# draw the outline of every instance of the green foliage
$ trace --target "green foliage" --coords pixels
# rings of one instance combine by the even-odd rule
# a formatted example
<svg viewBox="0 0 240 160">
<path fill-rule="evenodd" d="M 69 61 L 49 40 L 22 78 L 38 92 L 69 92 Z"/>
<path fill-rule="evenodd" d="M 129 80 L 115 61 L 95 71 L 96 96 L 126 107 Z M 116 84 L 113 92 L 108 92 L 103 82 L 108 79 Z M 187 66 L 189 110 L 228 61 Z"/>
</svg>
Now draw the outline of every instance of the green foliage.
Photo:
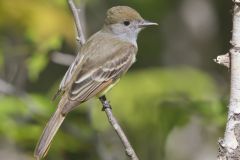
<svg viewBox="0 0 240 160">
<path fill-rule="evenodd" d="M 28 59 L 28 66 L 29 72 L 29 76 L 31 80 L 35 80 L 37 79 L 39 74 L 46 66 L 48 62 L 48 57 L 47 59 L 46 55 L 39 53 L 37 54 L 35 54 Z"/>
<path fill-rule="evenodd" d="M 50 50 L 55 48 L 59 48 L 61 44 L 61 39 L 58 37 L 52 37 L 51 39 L 47 40 L 46 41 L 46 42 L 41 43 L 41 45 L 38 50 L 32 56 L 28 58 L 27 62 L 27 66 L 29 71 L 29 76 L 30 80 L 37 80 L 40 73 L 44 70 L 48 63 L 49 59 L 49 57 L 47 53 Z"/>
<path fill-rule="evenodd" d="M 70 16 L 70 12 L 64 8 L 68 7 L 67 6 L 67 2 L 63 0 L 59 1 L 46 2 L 39 0 L 35 1 L 27 0 L 20 1 L 16 0 L 12 0 L 8 1 L 6 0 L 0 2 L 0 34 L 2 32 L 0 46 L 2 41 L 7 41 L 11 36 L 15 39 L 21 39 L 20 43 L 26 43 L 24 44 L 18 44 L 24 46 L 24 55 L 28 55 L 27 62 L 27 66 L 29 73 L 29 80 L 36 81 L 40 73 L 44 70 L 48 63 L 49 59 L 48 51 L 56 50 L 60 48 L 62 43 L 62 39 L 65 39 L 69 44 L 73 44 L 74 38 L 74 28 L 72 20 Z M 14 52 L 19 53 L 17 48 Z M 0 57 L 4 53 L 0 53 Z M 2 48 L 6 46 L 2 46 Z"/>
<path fill-rule="evenodd" d="M 16 0 L 12 0 L 8 1 L 5 0 L 0 2 L 0 30 L 7 30 L 20 31 L 19 33 L 23 35 L 31 38 L 34 42 L 38 43 L 43 43 L 46 39 L 60 35 L 64 36 L 66 38 L 71 41 L 74 35 L 72 22 L 70 16 L 67 12 L 67 10 L 63 10 L 67 5 L 66 1 L 62 0 L 47 2 L 39 0 L 34 1 L 28 0 L 24 0 L 20 1 Z M 4 23 L 8 21 L 10 23 Z M 13 26 L 18 26 L 16 27 Z"/>
<path fill-rule="evenodd" d="M 176 103 L 176 107 L 183 104 L 182 108 L 187 107 L 185 103 L 190 101 L 206 106 L 205 102 L 210 104 L 212 106 L 208 108 L 214 112 L 218 112 L 219 102 L 216 106 L 216 101 L 218 101 L 218 95 L 214 84 L 210 77 L 203 73 L 196 70 L 191 69 L 187 68 L 177 69 L 162 69 L 162 70 L 155 68 L 156 69 L 151 69 L 129 73 L 125 76 L 117 86 L 111 91 L 109 99 L 111 99 L 111 102 L 114 107 L 114 111 L 125 119 L 131 119 L 129 124 L 136 125 L 140 125 L 144 124 L 146 119 L 154 121 L 158 121 L 158 117 L 157 110 L 162 107 Z M 136 114 L 136 112 L 143 112 L 147 116 L 148 110 L 152 113 L 151 109 L 156 110 L 146 118 L 142 118 L 142 115 Z M 198 108 L 200 106 L 196 105 L 194 108 Z M 136 118 L 138 115 L 140 117 Z"/>
<path fill-rule="evenodd" d="M 162 157 L 164 152 L 164 148 L 167 137 L 174 127 L 180 127 L 186 124 L 192 115 L 196 114 L 200 116 L 205 117 L 206 123 L 218 121 L 220 127 L 224 121 L 222 117 L 222 106 L 219 100 L 218 93 L 213 81 L 209 76 L 204 73 L 197 70 L 187 68 L 173 69 L 164 69 L 152 68 L 128 73 L 110 93 L 108 98 L 111 102 L 114 113 L 124 127 L 127 134 L 131 139 L 138 152 L 143 159 L 147 159 L 150 154 L 155 157 Z M 0 133 L 1 135 L 18 143 L 22 148 L 33 150 L 38 139 L 46 122 L 50 118 L 50 114 L 55 110 L 56 103 L 51 103 L 50 98 L 42 94 L 32 94 L 21 97 L 13 97 L 7 96 L 1 97 L 0 104 Z M 100 111 L 101 107 L 100 103 L 96 103 L 92 109 L 92 119 L 90 124 L 87 117 L 88 111 L 86 107 L 81 107 L 82 109 L 76 110 L 69 115 L 60 130 L 56 138 L 50 151 L 50 157 L 59 157 L 60 152 L 66 152 L 66 154 L 74 154 L 80 151 L 83 154 L 92 154 L 92 147 L 96 147 L 94 140 L 96 130 L 103 134 L 110 129 L 104 113 Z M 69 144 L 67 148 L 65 144 Z"/>
<path fill-rule="evenodd" d="M 187 123 L 193 114 L 198 114 L 204 118 L 207 123 L 217 121 L 220 126 L 226 121 L 222 117 L 222 109 L 217 90 L 213 81 L 209 76 L 204 73 L 197 70 L 187 68 L 173 69 L 161 69 L 153 68 L 145 70 L 134 72 L 127 74 L 115 88 L 109 93 L 109 98 L 113 107 L 113 111 L 117 116 L 122 124 L 126 125 L 127 131 L 130 132 L 130 136 L 136 144 L 137 148 L 146 160 L 149 156 L 149 150 L 153 144 L 155 149 L 151 149 L 151 154 L 156 155 L 153 157 L 163 157 L 164 147 L 167 137 L 174 127 L 181 126 Z M 106 130 L 109 126 L 105 119 L 106 119 L 105 115 L 100 112 L 98 107 L 93 112 L 93 123 L 95 128 L 101 131 Z M 140 144 L 146 144 L 143 146 Z"/>
</svg>

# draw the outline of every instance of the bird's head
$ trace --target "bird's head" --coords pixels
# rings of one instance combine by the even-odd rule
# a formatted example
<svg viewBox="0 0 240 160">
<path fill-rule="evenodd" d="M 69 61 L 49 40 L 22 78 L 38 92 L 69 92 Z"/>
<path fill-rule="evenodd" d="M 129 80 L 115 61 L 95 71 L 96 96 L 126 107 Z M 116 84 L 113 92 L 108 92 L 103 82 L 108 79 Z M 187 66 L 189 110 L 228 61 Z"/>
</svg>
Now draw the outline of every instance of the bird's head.
<svg viewBox="0 0 240 160">
<path fill-rule="evenodd" d="M 105 28 L 111 32 L 117 35 L 123 35 L 127 36 L 131 38 L 135 38 L 136 39 L 139 32 L 144 28 L 148 26 L 157 25 L 159 24 L 151 22 L 150 22 L 143 19 L 139 13 L 135 10 L 127 6 L 117 6 L 110 8 L 107 12 L 105 20 L 104 27 Z"/>
</svg>

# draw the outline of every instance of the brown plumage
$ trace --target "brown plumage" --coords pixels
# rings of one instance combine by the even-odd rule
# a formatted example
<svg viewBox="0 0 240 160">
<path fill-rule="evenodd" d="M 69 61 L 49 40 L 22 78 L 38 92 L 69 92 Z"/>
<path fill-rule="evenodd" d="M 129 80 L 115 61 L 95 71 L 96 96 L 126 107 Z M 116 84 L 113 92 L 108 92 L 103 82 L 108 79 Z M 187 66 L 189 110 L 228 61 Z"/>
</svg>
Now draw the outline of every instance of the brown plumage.
<svg viewBox="0 0 240 160">
<path fill-rule="evenodd" d="M 58 94 L 59 92 L 63 94 L 59 103 L 56 111 L 46 126 L 35 149 L 34 155 L 38 160 L 45 156 L 56 133 L 68 113 L 80 104 L 95 96 L 99 96 L 120 78 L 130 67 L 134 63 L 137 50 L 136 38 L 138 33 L 141 29 L 137 29 L 139 24 L 143 25 L 144 21 L 141 17 L 135 10 L 125 6 L 117 6 L 108 10 L 106 19 L 105 20 L 105 24 L 103 28 L 88 39 L 86 43 L 82 46 L 75 60 L 71 65 L 65 75 L 60 85 Z M 126 25 L 122 22 L 127 19 L 133 25 Z M 119 26 L 115 26 L 116 23 Z"/>
<path fill-rule="evenodd" d="M 137 20 L 141 21 L 144 20 L 137 11 L 132 8 L 131 8 L 127 6 L 115 6 L 117 7 L 113 7 L 107 11 L 107 13 L 105 21 L 106 24 L 112 24 L 117 23 L 119 22 L 129 20 L 127 21 Z"/>
</svg>

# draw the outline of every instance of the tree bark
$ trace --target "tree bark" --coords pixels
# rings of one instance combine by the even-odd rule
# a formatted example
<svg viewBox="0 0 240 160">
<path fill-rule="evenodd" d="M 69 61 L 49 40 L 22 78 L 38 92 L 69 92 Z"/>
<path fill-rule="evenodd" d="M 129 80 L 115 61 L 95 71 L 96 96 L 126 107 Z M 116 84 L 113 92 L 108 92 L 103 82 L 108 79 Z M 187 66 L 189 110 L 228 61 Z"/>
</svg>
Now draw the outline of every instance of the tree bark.
<svg viewBox="0 0 240 160">
<path fill-rule="evenodd" d="M 228 116 L 227 123 L 225 131 L 224 138 L 219 140 L 219 149 L 218 160 L 239 160 L 240 158 L 240 7 L 239 2 L 240 0 L 234 0 L 233 17 L 233 22 L 232 39 L 230 42 L 232 46 L 233 47 L 229 50 L 230 64 L 229 64 L 231 75 L 230 97 L 228 108 Z"/>
</svg>

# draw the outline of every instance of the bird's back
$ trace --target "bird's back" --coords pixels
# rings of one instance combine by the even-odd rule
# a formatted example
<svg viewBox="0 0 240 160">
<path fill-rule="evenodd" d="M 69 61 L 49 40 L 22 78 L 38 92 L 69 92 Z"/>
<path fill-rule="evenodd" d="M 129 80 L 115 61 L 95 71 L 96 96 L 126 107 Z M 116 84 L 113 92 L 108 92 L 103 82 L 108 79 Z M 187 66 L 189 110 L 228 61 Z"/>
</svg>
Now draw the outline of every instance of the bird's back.
<svg viewBox="0 0 240 160">
<path fill-rule="evenodd" d="M 103 31 L 99 31 L 89 38 L 86 43 L 82 47 L 78 55 L 74 62 L 74 67 L 70 66 L 69 70 L 66 72 L 65 76 L 62 81 L 60 88 L 64 89 L 64 92 L 68 93 L 71 99 L 85 101 L 96 95 L 87 96 L 83 87 L 85 87 L 90 81 L 96 85 L 98 81 L 98 83 L 102 83 L 112 78 L 121 76 L 125 72 L 126 68 L 128 69 L 135 60 L 135 56 L 137 51 L 135 45 L 127 41 L 125 41 L 114 35 Z M 97 74 L 97 72 L 105 73 L 106 72 L 101 72 L 103 67 L 107 68 L 110 67 L 113 71 L 115 66 L 119 70 L 125 70 L 117 72 L 112 75 L 106 75 L 105 77 L 101 77 L 101 79 L 94 79 L 93 73 Z M 75 97 L 81 97 L 81 95 L 85 95 L 81 99 Z M 124 62 L 126 65 L 121 66 Z M 124 61 L 129 58 L 131 60 Z"/>
</svg>

